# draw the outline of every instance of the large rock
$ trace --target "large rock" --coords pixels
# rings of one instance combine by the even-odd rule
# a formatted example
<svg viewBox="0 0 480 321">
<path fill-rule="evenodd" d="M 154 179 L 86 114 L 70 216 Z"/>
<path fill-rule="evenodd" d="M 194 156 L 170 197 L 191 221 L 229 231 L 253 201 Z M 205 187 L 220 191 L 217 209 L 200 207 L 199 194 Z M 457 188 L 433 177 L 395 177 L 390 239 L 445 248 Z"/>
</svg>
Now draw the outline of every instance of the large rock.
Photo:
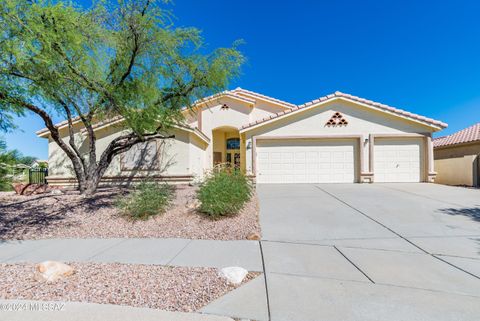
<svg viewBox="0 0 480 321">
<path fill-rule="evenodd" d="M 241 284 L 244 279 L 248 273 L 249 272 L 245 269 L 241 267 L 225 267 L 220 270 L 219 274 L 223 277 L 229 282 L 236 285 Z"/>
<path fill-rule="evenodd" d="M 24 190 L 28 185 L 28 184 L 17 183 L 13 183 L 12 186 L 12 187 L 14 190 L 16 194 L 21 195 L 22 195 L 22 194 Z"/>
<path fill-rule="evenodd" d="M 74 269 L 70 266 L 66 264 L 60 262 L 54 261 L 46 261 L 36 265 L 35 278 L 37 281 L 46 282 L 50 283 L 62 278 L 72 275 L 74 273 Z"/>
<path fill-rule="evenodd" d="M 31 195 L 42 194 L 50 191 L 50 189 L 48 185 L 44 184 L 31 184 L 16 183 L 12 184 L 12 186 L 15 191 L 18 195 L 27 195 L 27 196 Z"/>
<path fill-rule="evenodd" d="M 249 236 L 248 234 L 246 238 L 248 239 L 246 240 L 260 240 L 261 238 L 260 234 L 256 232 L 254 232 L 250 233 Z"/>
</svg>

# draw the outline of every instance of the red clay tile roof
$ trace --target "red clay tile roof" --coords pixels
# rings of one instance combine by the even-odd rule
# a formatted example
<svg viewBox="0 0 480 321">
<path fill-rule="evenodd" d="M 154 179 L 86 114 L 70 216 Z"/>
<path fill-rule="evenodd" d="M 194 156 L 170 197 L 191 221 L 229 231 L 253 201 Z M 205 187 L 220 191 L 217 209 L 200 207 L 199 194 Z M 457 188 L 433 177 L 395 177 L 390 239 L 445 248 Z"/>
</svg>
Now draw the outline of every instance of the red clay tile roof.
<svg viewBox="0 0 480 321">
<path fill-rule="evenodd" d="M 480 141 L 480 122 L 474 125 L 459 131 L 450 135 L 436 138 L 433 140 L 433 144 L 434 148 L 452 145 L 465 143 L 477 141 Z"/>
<path fill-rule="evenodd" d="M 334 93 L 326 96 L 324 96 L 319 98 L 301 105 L 298 105 L 292 108 L 264 118 L 255 122 L 250 123 L 241 127 L 242 130 L 282 116 L 310 106 L 315 104 L 329 100 L 335 98 L 344 98 L 349 99 L 353 101 L 363 103 L 380 109 L 385 111 L 390 112 L 406 117 L 425 122 L 438 127 L 442 128 L 446 128 L 448 125 L 445 123 L 436 120 L 412 113 L 399 109 L 383 104 L 348 94 L 342 93 L 338 91 Z"/>
<path fill-rule="evenodd" d="M 229 92 L 236 93 L 242 93 L 263 99 L 263 100 L 275 102 L 281 105 L 283 105 L 292 108 L 297 106 L 293 104 L 279 99 L 268 96 L 255 92 L 238 87 L 237 88 Z"/>
</svg>

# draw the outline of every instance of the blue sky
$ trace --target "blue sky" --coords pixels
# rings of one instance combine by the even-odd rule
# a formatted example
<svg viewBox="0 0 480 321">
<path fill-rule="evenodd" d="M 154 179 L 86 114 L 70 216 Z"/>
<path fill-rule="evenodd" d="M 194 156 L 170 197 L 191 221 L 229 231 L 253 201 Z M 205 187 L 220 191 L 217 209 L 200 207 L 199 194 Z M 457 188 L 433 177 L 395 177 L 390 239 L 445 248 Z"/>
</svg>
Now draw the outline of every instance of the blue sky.
<svg viewBox="0 0 480 321">
<path fill-rule="evenodd" d="M 338 90 L 373 100 L 447 122 L 450 127 L 436 135 L 448 134 L 480 121 L 480 1 L 314 1 L 301 0 L 293 1 L 272 1 L 178 0 L 170 7 L 174 11 L 177 26 L 194 26 L 202 30 L 209 47 L 229 46 L 235 40 L 242 39 L 246 42 L 241 48 L 248 60 L 243 69 L 243 75 L 231 84 L 231 89 L 238 86 L 294 103 L 299 104 Z M 45 140 L 36 137 L 34 132 L 44 127 L 42 123 L 34 114 L 17 120 L 19 128 L 15 133 L 6 135 L 8 147 L 19 149 L 22 153 L 43 159 L 47 158 L 47 145 Z M 81 3 L 88 5 L 91 1 L 85 0 Z"/>
</svg>

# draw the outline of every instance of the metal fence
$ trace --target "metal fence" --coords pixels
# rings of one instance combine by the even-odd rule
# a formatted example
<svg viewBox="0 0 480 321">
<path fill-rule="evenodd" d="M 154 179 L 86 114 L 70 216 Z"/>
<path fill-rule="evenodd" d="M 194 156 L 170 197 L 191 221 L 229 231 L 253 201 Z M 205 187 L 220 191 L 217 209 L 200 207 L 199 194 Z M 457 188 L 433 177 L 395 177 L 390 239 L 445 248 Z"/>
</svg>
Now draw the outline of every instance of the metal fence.
<svg viewBox="0 0 480 321">
<path fill-rule="evenodd" d="M 34 168 L 29 170 L 29 183 L 32 184 L 46 184 L 47 182 L 46 180 L 46 176 L 48 176 L 48 169 L 38 168 L 39 169 Z"/>
</svg>

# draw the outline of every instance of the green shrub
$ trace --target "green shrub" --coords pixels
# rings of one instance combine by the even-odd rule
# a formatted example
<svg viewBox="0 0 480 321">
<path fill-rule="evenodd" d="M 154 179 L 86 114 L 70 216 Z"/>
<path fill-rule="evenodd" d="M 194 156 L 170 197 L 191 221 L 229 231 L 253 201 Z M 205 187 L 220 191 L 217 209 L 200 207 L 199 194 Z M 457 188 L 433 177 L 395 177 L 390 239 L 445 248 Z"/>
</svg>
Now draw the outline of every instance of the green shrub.
<svg viewBox="0 0 480 321">
<path fill-rule="evenodd" d="M 125 216 L 135 220 L 141 219 L 142 220 L 146 220 L 152 216 L 164 213 L 168 207 L 174 195 L 174 187 L 167 184 L 160 184 L 153 182 L 143 182 L 136 187 L 134 192 L 129 195 L 121 198 L 117 201 L 117 205 Z"/>
<path fill-rule="evenodd" d="M 221 168 L 208 175 L 200 187 L 197 193 L 197 196 L 201 204 L 199 210 L 204 213 L 214 218 L 222 216 L 235 214 L 239 212 L 250 198 L 252 194 L 252 187 L 251 183 L 247 177 L 239 171 L 230 171 L 226 168 Z"/>
</svg>

